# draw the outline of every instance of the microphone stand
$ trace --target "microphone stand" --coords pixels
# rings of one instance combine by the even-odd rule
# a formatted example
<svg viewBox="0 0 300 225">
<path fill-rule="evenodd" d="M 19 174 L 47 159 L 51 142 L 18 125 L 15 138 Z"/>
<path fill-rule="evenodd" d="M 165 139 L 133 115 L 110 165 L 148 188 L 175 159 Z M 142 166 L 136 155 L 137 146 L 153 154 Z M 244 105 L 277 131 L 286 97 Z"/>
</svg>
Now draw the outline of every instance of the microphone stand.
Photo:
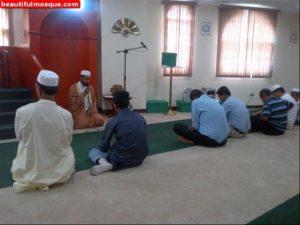
<svg viewBox="0 0 300 225">
<path fill-rule="evenodd" d="M 126 90 L 126 79 L 127 73 L 126 75 L 127 71 L 127 54 L 131 51 L 139 49 L 142 49 L 146 47 L 144 46 L 140 47 L 138 47 L 134 48 L 121 50 L 116 52 L 117 54 L 122 53 L 124 53 L 124 65 L 123 80 L 123 85 L 125 92 Z"/>
</svg>

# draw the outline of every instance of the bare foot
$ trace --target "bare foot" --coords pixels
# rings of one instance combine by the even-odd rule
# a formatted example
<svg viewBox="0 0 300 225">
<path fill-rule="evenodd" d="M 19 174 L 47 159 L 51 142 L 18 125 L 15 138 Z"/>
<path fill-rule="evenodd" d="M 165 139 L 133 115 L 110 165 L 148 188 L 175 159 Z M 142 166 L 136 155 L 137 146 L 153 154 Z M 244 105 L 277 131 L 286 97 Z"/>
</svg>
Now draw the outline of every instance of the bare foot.
<svg viewBox="0 0 300 225">
<path fill-rule="evenodd" d="M 193 144 L 196 144 L 192 141 L 181 136 L 179 138 L 180 142 L 187 144 L 195 145 Z"/>
<path fill-rule="evenodd" d="M 63 183 L 55 183 L 57 184 L 50 185 L 49 188 L 50 189 L 55 189 L 63 185 Z"/>
</svg>

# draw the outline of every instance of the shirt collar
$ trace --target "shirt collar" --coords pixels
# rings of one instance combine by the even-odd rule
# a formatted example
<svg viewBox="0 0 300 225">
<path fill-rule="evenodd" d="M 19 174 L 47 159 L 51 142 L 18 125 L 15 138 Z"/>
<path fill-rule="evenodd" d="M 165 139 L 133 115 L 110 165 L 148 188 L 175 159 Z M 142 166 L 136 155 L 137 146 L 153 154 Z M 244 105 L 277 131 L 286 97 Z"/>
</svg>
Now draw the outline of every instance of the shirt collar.
<svg viewBox="0 0 300 225">
<path fill-rule="evenodd" d="M 132 111 L 128 108 L 122 108 L 124 109 L 120 109 L 118 113 L 118 114 L 121 113 Z"/>
<path fill-rule="evenodd" d="M 273 99 L 278 98 L 272 95 L 270 95 L 266 102 L 268 102 Z"/>
<path fill-rule="evenodd" d="M 44 99 L 41 99 L 37 102 L 47 104 L 57 105 L 58 104 L 54 101 L 52 101 Z"/>
<path fill-rule="evenodd" d="M 81 91 L 84 91 L 87 87 L 85 85 L 84 86 L 80 80 L 77 84 Z"/>
<path fill-rule="evenodd" d="M 228 101 L 232 99 L 232 95 L 228 96 L 226 100 L 221 103 L 226 103 L 224 102 Z"/>
</svg>

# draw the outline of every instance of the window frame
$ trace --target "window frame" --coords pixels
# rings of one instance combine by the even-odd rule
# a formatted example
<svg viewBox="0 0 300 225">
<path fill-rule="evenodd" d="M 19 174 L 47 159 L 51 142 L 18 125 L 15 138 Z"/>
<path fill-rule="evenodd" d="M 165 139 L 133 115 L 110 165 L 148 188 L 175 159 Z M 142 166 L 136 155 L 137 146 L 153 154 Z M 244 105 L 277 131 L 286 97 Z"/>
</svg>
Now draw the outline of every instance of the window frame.
<svg viewBox="0 0 300 225">
<path fill-rule="evenodd" d="M 192 18 L 190 26 L 191 31 L 190 42 L 190 50 L 189 54 L 190 56 L 189 61 L 188 63 L 190 68 L 188 73 L 176 73 L 176 68 L 176 67 L 172 69 L 173 70 L 172 75 L 174 77 L 191 77 L 193 73 L 194 55 L 194 50 L 195 34 L 195 30 L 196 10 L 196 5 L 198 5 L 194 2 L 182 1 L 162 1 L 162 4 L 164 4 L 164 46 L 163 48 L 165 52 L 167 52 L 168 44 L 168 31 L 169 21 L 167 18 L 168 11 L 168 7 L 173 6 L 187 5 L 193 7 L 192 12 Z M 165 77 L 169 77 L 171 73 L 171 68 L 164 68 L 163 71 L 163 76 Z M 181 20 L 173 20 L 173 21 L 177 22 Z M 178 61 L 178 57 L 179 53 L 177 56 L 177 63 Z M 167 72 L 168 69 L 170 72 Z"/>
<path fill-rule="evenodd" d="M 276 9 L 255 8 L 251 7 L 235 6 L 221 5 L 219 8 L 218 26 L 217 45 L 217 51 L 216 72 L 216 77 L 219 78 L 246 78 L 244 79 L 255 78 L 268 79 L 272 78 L 273 74 L 273 67 L 274 67 L 273 63 L 274 57 L 274 53 L 276 42 L 276 37 L 277 39 L 276 32 L 277 27 L 278 13 L 281 11 Z M 255 74 L 251 75 L 251 74 L 247 75 L 246 73 L 243 75 L 238 74 L 234 75 L 222 75 L 219 70 L 220 70 L 221 44 L 221 36 L 223 32 L 221 29 L 222 19 L 220 14 L 221 10 L 227 10 L 233 9 L 238 10 L 245 10 L 249 11 L 249 16 L 251 11 L 259 11 L 266 12 L 270 13 L 271 12 L 276 14 L 275 18 L 274 41 L 272 50 L 271 55 L 272 59 L 271 60 L 270 69 L 268 74 L 264 76 Z M 248 19 L 248 27 L 249 25 L 249 17 Z M 248 33 L 247 35 L 247 40 L 248 38 Z"/>
</svg>

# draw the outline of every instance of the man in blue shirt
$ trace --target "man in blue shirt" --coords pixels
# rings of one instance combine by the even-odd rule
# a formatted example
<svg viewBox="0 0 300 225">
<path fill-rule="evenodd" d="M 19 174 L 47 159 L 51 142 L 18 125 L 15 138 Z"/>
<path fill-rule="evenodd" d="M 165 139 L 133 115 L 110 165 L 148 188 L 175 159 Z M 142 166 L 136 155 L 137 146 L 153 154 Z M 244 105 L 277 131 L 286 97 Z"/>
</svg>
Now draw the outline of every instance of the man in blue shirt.
<svg viewBox="0 0 300 225">
<path fill-rule="evenodd" d="M 196 89 L 191 92 L 190 97 L 192 104 L 192 127 L 190 128 L 183 124 L 175 124 L 173 128 L 174 132 L 179 135 L 182 142 L 209 147 L 217 147 L 222 146 L 226 144 L 229 133 L 229 129 L 225 113 L 223 107 L 215 100 L 204 94 L 200 90 Z"/>
<path fill-rule="evenodd" d="M 222 86 L 222 87 L 218 89 L 217 93 L 223 107 L 225 111 L 228 122 L 230 129 L 230 137 L 233 138 L 240 138 L 245 137 L 248 132 L 249 132 L 251 125 L 249 112 L 244 102 L 232 96 L 230 91 L 226 86 Z"/>
<path fill-rule="evenodd" d="M 258 116 L 255 116 L 251 117 L 251 125 L 252 131 L 259 131 L 264 133 L 268 135 L 280 135 L 284 134 L 286 129 L 287 129 L 287 119 L 288 103 L 282 99 L 278 97 L 272 95 L 272 92 L 268 89 L 263 89 L 260 93 L 260 97 L 264 103 L 262 111 Z"/>
<path fill-rule="evenodd" d="M 142 116 L 135 112 L 131 111 L 128 107 L 130 103 L 129 101 L 130 97 L 128 91 L 117 91 L 113 97 L 113 104 L 117 111 L 117 115 L 109 120 L 105 127 L 105 129 L 102 138 L 102 144 L 98 147 L 91 150 L 89 156 L 94 164 L 90 171 L 91 175 L 96 175 L 111 170 L 118 170 L 124 168 L 137 166 L 141 165 L 148 154 L 147 134 L 146 127 L 146 121 Z M 115 135 L 116 140 L 111 146 L 110 142 L 113 135 Z"/>
</svg>

